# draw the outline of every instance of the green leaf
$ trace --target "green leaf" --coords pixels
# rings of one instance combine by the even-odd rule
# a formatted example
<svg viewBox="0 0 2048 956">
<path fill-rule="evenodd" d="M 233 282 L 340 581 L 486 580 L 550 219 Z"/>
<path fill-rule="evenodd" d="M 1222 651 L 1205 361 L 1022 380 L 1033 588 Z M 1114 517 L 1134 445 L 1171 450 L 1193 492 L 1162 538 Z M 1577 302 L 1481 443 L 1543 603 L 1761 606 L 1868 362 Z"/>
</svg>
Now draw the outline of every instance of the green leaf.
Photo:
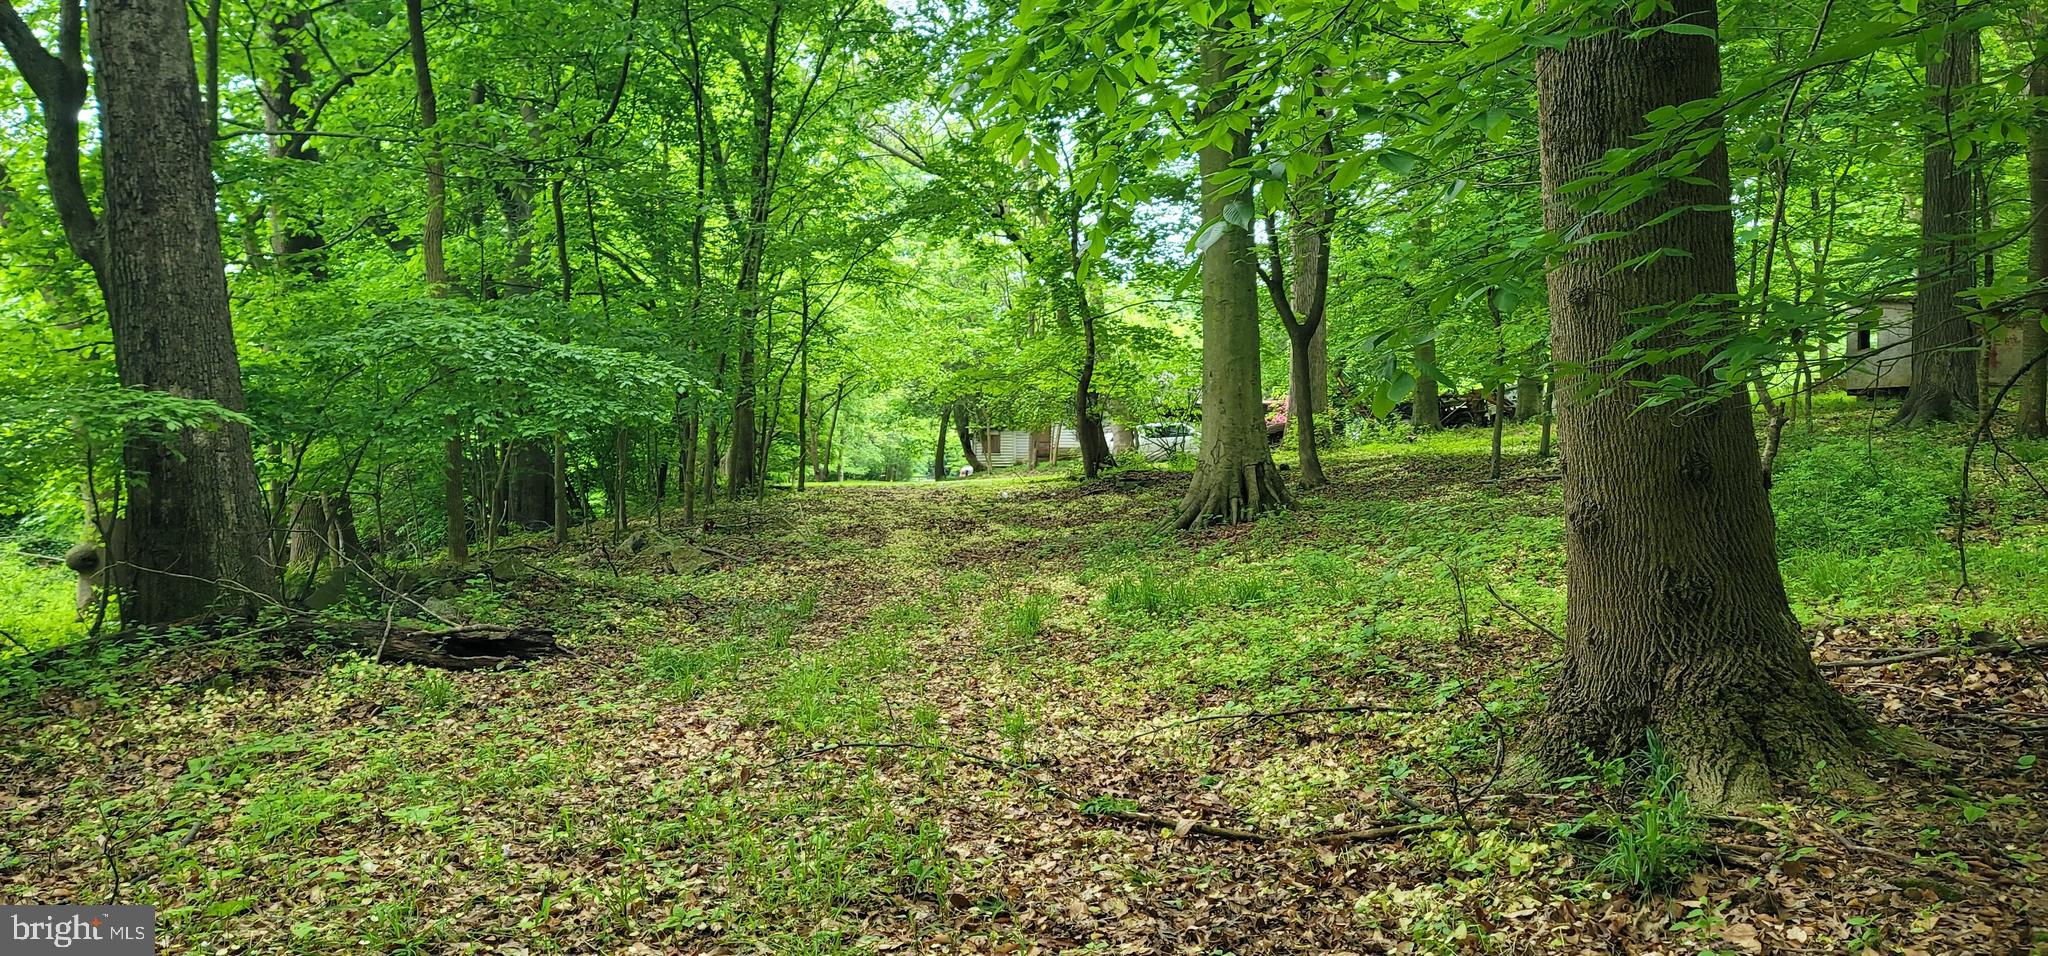
<svg viewBox="0 0 2048 956">
<path fill-rule="evenodd" d="M 1381 164 L 1390 170 L 1401 175 L 1406 175 L 1413 171 L 1421 158 L 1415 154 L 1395 148 L 1388 148 L 1377 152 L 1376 157 Z"/>
<path fill-rule="evenodd" d="M 1394 404 L 1403 401 L 1413 394 L 1417 381 L 1413 374 L 1405 370 L 1396 375 L 1387 387 L 1388 397 Z"/>
</svg>

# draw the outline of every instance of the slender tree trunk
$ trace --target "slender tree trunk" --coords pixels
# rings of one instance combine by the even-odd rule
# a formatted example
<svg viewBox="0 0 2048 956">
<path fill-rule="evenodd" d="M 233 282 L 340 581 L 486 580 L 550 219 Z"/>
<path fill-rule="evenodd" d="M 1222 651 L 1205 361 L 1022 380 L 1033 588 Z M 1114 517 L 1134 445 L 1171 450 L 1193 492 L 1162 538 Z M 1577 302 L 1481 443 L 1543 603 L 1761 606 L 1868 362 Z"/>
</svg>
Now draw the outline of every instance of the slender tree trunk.
<svg viewBox="0 0 2048 956">
<path fill-rule="evenodd" d="M 1491 431 L 1489 467 L 1489 480 L 1498 481 L 1503 474 L 1503 434 L 1508 415 L 1504 402 L 1504 386 L 1498 382 L 1491 388 L 1493 403 L 1493 419 Z"/>
<path fill-rule="evenodd" d="M 1317 351 L 1326 327 L 1331 231 L 1335 217 L 1318 171 L 1318 179 L 1297 188 L 1304 198 L 1297 203 L 1291 224 L 1292 286 L 1286 293 L 1282 321 L 1290 341 L 1289 424 L 1295 429 L 1299 472 L 1296 487 L 1307 490 L 1328 484 L 1319 459 L 1318 417 L 1327 409 L 1327 370 Z M 1281 290 L 1277 286 L 1271 290 L 1277 310 L 1283 306 Z"/>
<path fill-rule="evenodd" d="M 933 469 L 934 481 L 943 481 L 947 478 L 946 447 L 949 440 L 949 424 L 952 406 L 944 406 L 941 410 Z"/>
<path fill-rule="evenodd" d="M 438 298 L 447 296 L 447 277 L 443 244 L 446 208 L 445 169 L 436 137 L 437 109 L 426 38 L 421 0 L 407 0 L 406 13 L 410 48 L 419 112 L 419 122 L 425 137 L 426 206 L 420 243 L 428 295 Z M 464 486 L 464 454 L 461 435 L 453 420 L 445 445 L 444 504 L 449 561 L 459 564 L 468 561 L 468 534 Z"/>
<path fill-rule="evenodd" d="M 1100 397 L 1092 389 L 1099 357 L 1096 339 L 1096 317 L 1084 303 L 1082 310 L 1082 321 L 1084 336 L 1084 360 L 1075 386 L 1074 403 L 1077 439 L 1080 445 L 1084 476 L 1091 479 L 1098 477 L 1104 468 L 1113 464 L 1113 454 L 1104 435 L 1104 421 L 1100 408 Z"/>
<path fill-rule="evenodd" d="M 703 498 L 705 508 L 709 510 L 717 498 L 720 461 L 719 436 L 716 420 L 706 421 L 704 426 L 705 438 L 702 467 Z"/>
<path fill-rule="evenodd" d="M 1311 405 L 1313 412 L 1319 417 L 1330 413 L 1329 394 L 1328 347 L 1327 343 L 1329 322 L 1326 313 L 1323 320 L 1318 326 L 1310 341 L 1309 354 L 1309 374 Z"/>
<path fill-rule="evenodd" d="M 988 468 L 973 447 L 968 407 L 965 402 L 957 403 L 952 412 L 953 428 L 966 463 L 976 475 L 984 473 Z"/>
<path fill-rule="evenodd" d="M 1505 392 L 1504 369 L 1506 364 L 1505 343 L 1503 337 L 1504 318 L 1493 296 L 1489 295 L 1487 299 L 1495 341 L 1494 370 L 1493 380 L 1487 390 L 1492 407 L 1491 440 L 1489 466 L 1489 480 L 1498 481 L 1502 475 L 1502 442 L 1504 426 L 1509 414 L 1505 404 Z"/>
<path fill-rule="evenodd" d="M 466 563 L 469 557 L 468 546 L 468 528 L 464 482 L 465 468 L 464 442 L 459 432 L 453 432 L 444 442 L 444 510 L 446 517 L 447 551 L 449 560 L 456 564 Z M 457 427 L 452 417 L 448 422 L 451 429 Z"/>
<path fill-rule="evenodd" d="M 1819 674 L 1788 605 L 1774 547 L 1774 529 L 1746 397 L 1737 393 L 1702 409 L 1677 403 L 1642 408 L 1643 391 L 1624 383 L 1579 379 L 1560 384 L 1557 427 L 1567 457 L 1563 484 L 1568 588 L 1565 658 L 1523 753 L 1535 776 L 1580 771 L 1587 753 L 1602 759 L 1641 750 L 1652 733 L 1683 769 L 1686 787 L 1703 806 L 1765 799 L 1778 779 L 1853 778 L 1877 727 Z M 1677 21 L 1712 30 L 1719 24 L 1713 0 L 1678 0 L 1674 9 L 1638 22 L 1623 13 L 1613 28 L 1540 55 L 1537 65 L 1545 225 L 1558 231 L 1618 237 L 1572 247 L 1549 271 L 1553 355 L 1561 368 L 1593 368 L 1638 326 L 1638 315 L 1684 309 L 1725 309 L 1737 290 L 1726 149 L 1716 137 L 1701 164 L 1618 213 L 1592 215 L 1563 189 L 1611 150 L 1638 146 L 1648 112 L 1714 98 L 1721 85 L 1715 38 L 1659 31 L 1657 25 Z M 1630 378 L 1706 377 L 1701 356 L 1685 354 L 1630 373 Z M 1647 347 L 1667 347 L 1682 333 L 1673 329 Z M 1638 257 L 1655 259 L 1649 266 L 1621 268 Z M 1683 255 L 1646 257 L 1658 249 L 1679 249 Z"/>
<path fill-rule="evenodd" d="M 1514 411 L 1515 420 L 1519 422 L 1534 421 L 1541 417 L 1542 378 L 1532 370 L 1524 370 L 1517 378 Z"/>
<path fill-rule="evenodd" d="M 118 375 L 122 385 L 213 401 L 234 412 L 245 408 L 221 248 L 211 163 L 210 123 L 203 115 L 185 5 L 171 0 L 138 0 L 95 6 L 91 32 L 105 183 L 103 275 Z M 114 559 L 124 621 L 151 627 L 187 619 L 224 605 L 253 606 L 278 594 L 277 571 L 268 559 L 269 529 L 247 426 L 227 421 L 219 427 L 182 429 L 163 443 L 138 439 L 127 442 L 123 456 L 129 493 L 124 546 Z M 75 9 L 66 9 L 66 62 L 76 53 Z M 52 189 L 61 189 L 62 171 L 52 171 Z"/>
<path fill-rule="evenodd" d="M 1289 423 L 1296 435 L 1299 472 L 1296 486 L 1301 489 L 1311 489 L 1327 484 L 1319 457 L 1314 400 L 1313 331 L 1290 327 L 1290 366 Z"/>
<path fill-rule="evenodd" d="M 1249 153 L 1249 134 L 1238 132 L 1200 149 L 1203 227 L 1217 231 L 1201 254 L 1203 333 L 1202 438 L 1199 464 L 1174 522 L 1180 529 L 1217 522 L 1236 524 L 1289 504 L 1289 496 L 1272 461 L 1265 431 L 1260 372 L 1258 280 L 1250 232 L 1230 219 L 1249 222 L 1251 194 L 1241 183 L 1230 184 L 1234 166 Z M 1223 45 L 1227 34 L 1212 29 L 1202 47 L 1207 110 L 1225 108 L 1237 98 L 1239 69 L 1234 53 Z"/>
<path fill-rule="evenodd" d="M 1976 326 L 1964 313 L 1961 292 L 1975 284 L 1972 244 L 1972 178 L 1969 168 L 1957 160 L 1955 120 L 1959 89 L 1975 83 L 1978 54 L 1977 30 L 1954 29 L 1944 43 L 1929 50 L 1925 79 L 1941 116 L 1936 126 L 1925 133 L 1921 227 L 1921 257 L 1911 325 L 1911 383 L 1895 422 L 1906 427 L 1961 419 L 1976 402 L 1978 391 Z"/>
<path fill-rule="evenodd" d="M 830 479 L 836 446 L 837 426 L 846 391 L 846 384 L 843 379 L 836 387 L 830 422 L 827 431 L 820 480 Z M 840 457 L 840 479 L 843 480 L 843 453 Z"/>
<path fill-rule="evenodd" d="M 611 503 L 616 535 L 622 535 L 628 530 L 628 463 L 631 455 L 626 427 L 620 426 L 614 429 L 613 451 L 614 455 L 614 492 Z"/>
<path fill-rule="evenodd" d="M 510 443 L 500 443 L 496 449 L 497 460 L 490 488 L 489 503 L 485 527 L 486 551 L 494 551 L 500 529 L 503 523 L 508 501 L 509 480 L 513 458 L 513 448 Z"/>
<path fill-rule="evenodd" d="M 551 482 L 553 542 L 559 546 L 567 543 L 569 539 L 569 502 L 566 461 L 566 436 L 558 429 L 554 434 L 552 442 L 552 467 Z"/>
<path fill-rule="evenodd" d="M 808 331 L 809 323 L 807 318 L 800 331 L 799 342 L 798 450 L 799 458 L 796 470 L 796 487 L 799 492 L 806 490 L 809 469 L 815 458 L 812 446 L 813 430 L 810 426 L 810 411 L 808 367 Z"/>
<path fill-rule="evenodd" d="M 2048 351 L 2048 298 L 2048 17 L 2036 12 L 2028 26 L 2034 58 L 2028 72 L 2028 92 L 2036 101 L 2027 152 L 2030 210 L 2029 279 L 2038 289 L 2031 297 L 2031 310 L 2022 319 L 2021 353 L 2023 362 Z M 2048 361 L 2037 362 L 2021 383 L 2018 398 L 2017 427 L 2020 434 L 2033 437 L 2048 436 Z"/>
<path fill-rule="evenodd" d="M 699 415 L 693 411 L 681 423 L 679 440 L 678 480 L 683 496 L 683 524 L 686 528 L 695 525 L 697 490 L 694 468 L 700 427 Z"/>
<path fill-rule="evenodd" d="M 1436 360 L 1434 334 L 1433 329 L 1427 333 L 1430 337 L 1418 342 L 1414 348 L 1417 380 L 1413 397 L 1411 422 L 1418 431 L 1434 431 L 1442 428 L 1441 388 L 1435 377 Z"/>
</svg>

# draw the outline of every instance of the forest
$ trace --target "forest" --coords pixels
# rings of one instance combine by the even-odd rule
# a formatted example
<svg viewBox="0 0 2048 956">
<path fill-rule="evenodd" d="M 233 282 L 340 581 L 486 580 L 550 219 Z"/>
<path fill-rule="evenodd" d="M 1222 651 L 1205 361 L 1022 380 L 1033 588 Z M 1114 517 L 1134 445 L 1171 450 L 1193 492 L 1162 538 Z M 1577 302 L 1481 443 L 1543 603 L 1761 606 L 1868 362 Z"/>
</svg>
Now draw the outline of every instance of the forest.
<svg viewBox="0 0 2048 956">
<path fill-rule="evenodd" d="M 1391 0 L 10 0 L 0 24 L 0 899 L 23 950 L 25 908 L 144 906 L 159 951 L 193 953 L 2048 954 L 2048 299 L 2048 7 L 2039 0 Z"/>
</svg>

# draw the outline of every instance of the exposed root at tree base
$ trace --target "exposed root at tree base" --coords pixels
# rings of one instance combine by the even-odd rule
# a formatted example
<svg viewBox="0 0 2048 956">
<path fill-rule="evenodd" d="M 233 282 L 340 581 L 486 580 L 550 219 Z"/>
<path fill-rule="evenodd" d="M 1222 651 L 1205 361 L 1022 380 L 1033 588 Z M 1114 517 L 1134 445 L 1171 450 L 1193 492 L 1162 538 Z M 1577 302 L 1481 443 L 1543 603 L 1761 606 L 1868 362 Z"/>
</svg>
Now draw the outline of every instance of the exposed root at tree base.
<svg viewBox="0 0 2048 956">
<path fill-rule="evenodd" d="M 1690 801 L 1701 809 L 1740 809 L 1771 801 L 1788 789 L 1868 791 L 1873 787 L 1868 767 L 1877 760 L 1938 760 L 1947 753 L 1909 730 L 1881 725 L 1809 668 L 1810 678 L 1750 683 L 1739 681 L 1667 681 L 1656 699 L 1632 708 L 1604 704 L 1572 683 L 1569 663 L 1552 690 L 1548 708 L 1535 722 L 1517 760 L 1516 777 L 1525 786 L 1586 772 L 1588 760 L 1605 760 L 1639 754 L 1654 744 L 1679 771 Z"/>
<path fill-rule="evenodd" d="M 1255 520 L 1260 514 L 1284 509 L 1293 503 L 1277 469 L 1268 458 L 1225 466 L 1213 465 L 1205 460 L 1195 474 L 1189 490 L 1173 523 L 1174 527 L 1185 530 L 1212 524 L 1236 524 Z"/>
</svg>

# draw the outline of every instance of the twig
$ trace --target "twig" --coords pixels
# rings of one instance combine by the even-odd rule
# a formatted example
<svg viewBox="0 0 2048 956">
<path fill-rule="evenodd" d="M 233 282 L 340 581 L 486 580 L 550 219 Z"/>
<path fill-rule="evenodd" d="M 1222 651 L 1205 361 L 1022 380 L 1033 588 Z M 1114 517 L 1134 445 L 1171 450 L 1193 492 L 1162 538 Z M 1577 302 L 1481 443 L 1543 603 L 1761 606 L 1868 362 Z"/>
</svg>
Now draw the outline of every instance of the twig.
<svg viewBox="0 0 2048 956">
<path fill-rule="evenodd" d="M 1144 738 L 1183 726 L 1214 721 L 1270 721 L 1288 717 L 1321 714 L 1376 713 L 1427 713 L 1432 711 L 1416 708 L 1366 704 L 1355 705 L 1305 707 L 1271 711 L 1255 711 L 1202 715 L 1172 722 L 1140 732 L 1124 741 L 1120 747 L 1127 748 Z"/>
<path fill-rule="evenodd" d="M 1950 657 L 1973 653 L 1979 653 L 1989 655 L 2024 654 L 2039 650 L 2048 650 L 2048 638 L 2030 641 L 2017 641 L 2010 644 L 1999 644 L 1958 648 L 1921 648 L 1905 650 L 1887 656 L 1868 658 L 1816 661 L 1816 666 L 1825 669 L 1833 669 L 1881 666 L 1919 660 Z"/>
<path fill-rule="evenodd" d="M 1959 565 L 1959 583 L 1956 593 L 1960 594 L 1966 590 L 1974 591 L 1969 580 L 1966 536 L 1970 513 L 1970 470 L 1977 447 L 1982 439 L 1991 434 L 1995 413 L 2007 395 L 2034 367 L 2048 357 L 2047 349 L 2027 361 L 2001 386 L 1983 412 L 1968 441 L 1959 478 L 1959 495 L 1956 514 L 1956 547 Z"/>
<path fill-rule="evenodd" d="M 1837 836 L 1837 840 L 1844 848 L 1865 853 L 1899 864 L 1927 870 L 1926 865 L 1920 861 L 1901 853 L 1859 843 L 1844 837 Z M 1966 871 L 1942 869 L 1941 874 L 1981 889 L 1991 887 L 1993 882 Z"/>
<path fill-rule="evenodd" d="M 946 753 L 985 767 L 1017 776 L 1068 804 L 1082 814 L 1147 824 L 1171 830 L 1178 836 L 1197 834 L 1240 842 L 1269 843 L 1306 842 L 1329 843 L 1358 842 L 1444 828 L 1443 824 L 1401 824 L 1354 831 L 1321 834 L 1300 838 L 1204 823 L 1187 817 L 1100 806 L 1032 773 L 1022 765 L 943 745 L 893 741 L 839 743 L 802 752 L 773 761 L 771 767 L 843 750 L 917 750 Z"/>
<path fill-rule="evenodd" d="M 914 750 L 944 753 L 987 767 L 1008 772 L 1023 772 L 1027 766 L 985 756 L 961 749 L 943 745 L 893 741 L 873 742 L 843 742 L 792 754 L 774 761 L 767 766 L 774 767 L 839 751 L 862 749 L 869 750 Z"/>
<path fill-rule="evenodd" d="M 21 649 L 25 653 L 33 653 L 33 649 L 14 634 L 4 628 L 0 628 L 0 638 L 4 638 L 10 643 Z"/>
<path fill-rule="evenodd" d="M 1498 603 L 1524 622 L 1537 629 L 1559 643 L 1563 643 L 1563 639 L 1553 630 L 1535 619 L 1521 608 L 1501 596 L 1490 581 L 1483 582 L 1487 591 Z"/>
</svg>

